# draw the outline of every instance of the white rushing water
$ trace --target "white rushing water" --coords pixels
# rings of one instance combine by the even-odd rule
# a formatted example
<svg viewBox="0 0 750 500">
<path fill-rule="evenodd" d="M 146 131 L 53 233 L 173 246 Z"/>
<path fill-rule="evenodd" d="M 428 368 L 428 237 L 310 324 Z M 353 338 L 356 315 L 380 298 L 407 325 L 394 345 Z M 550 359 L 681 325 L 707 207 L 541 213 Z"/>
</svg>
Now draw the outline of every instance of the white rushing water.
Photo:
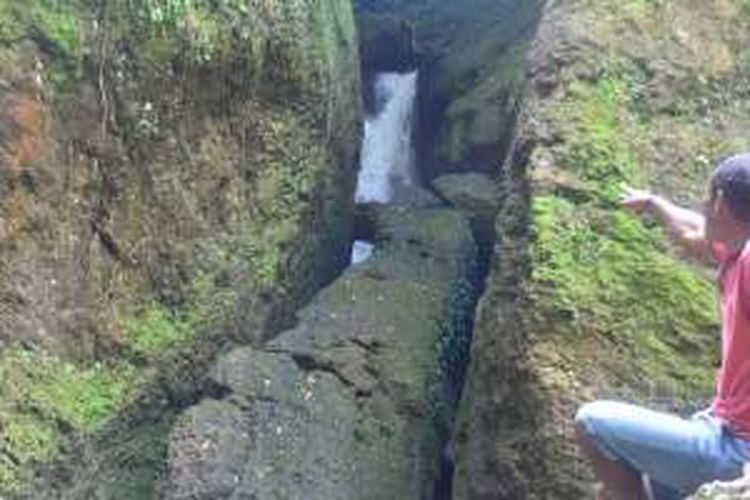
<svg viewBox="0 0 750 500">
<path fill-rule="evenodd" d="M 378 108 L 377 114 L 366 117 L 364 137 L 361 154 L 361 163 L 356 192 L 356 203 L 387 203 L 393 200 L 394 194 L 399 186 L 409 186 L 415 183 L 415 156 L 413 144 L 413 127 L 417 86 L 417 71 L 409 73 L 381 73 L 376 75 L 374 92 Z M 372 244 L 362 241 L 356 241 L 352 253 L 352 263 L 357 264 L 368 259 L 374 248 Z"/>
<path fill-rule="evenodd" d="M 381 73 L 375 76 L 375 100 L 380 104 L 378 114 L 366 118 L 365 133 L 361 155 L 361 164 L 355 200 L 359 203 L 373 202 L 386 203 L 392 200 L 396 184 L 411 185 L 414 181 L 414 153 L 412 141 L 412 131 L 416 92 L 417 72 L 407 74 L 391 73 Z"/>
</svg>

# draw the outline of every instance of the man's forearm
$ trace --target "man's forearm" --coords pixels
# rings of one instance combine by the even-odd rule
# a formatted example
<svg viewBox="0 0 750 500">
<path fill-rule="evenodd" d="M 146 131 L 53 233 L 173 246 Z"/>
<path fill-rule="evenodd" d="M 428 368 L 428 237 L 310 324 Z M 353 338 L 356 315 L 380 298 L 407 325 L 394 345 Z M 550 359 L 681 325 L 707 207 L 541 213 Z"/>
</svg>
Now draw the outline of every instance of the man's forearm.
<svg viewBox="0 0 750 500">
<path fill-rule="evenodd" d="M 676 235 L 687 233 L 703 233 L 705 224 L 705 217 L 698 212 L 681 207 L 662 197 L 654 195 L 651 199 L 648 207 L 650 213 L 657 217 L 668 230 Z"/>
<path fill-rule="evenodd" d="M 705 236 L 705 216 L 695 211 L 681 207 L 660 196 L 654 196 L 649 200 L 648 211 L 656 217 L 666 228 L 672 238 L 687 249 L 698 256 L 705 257 L 708 247 Z"/>
</svg>

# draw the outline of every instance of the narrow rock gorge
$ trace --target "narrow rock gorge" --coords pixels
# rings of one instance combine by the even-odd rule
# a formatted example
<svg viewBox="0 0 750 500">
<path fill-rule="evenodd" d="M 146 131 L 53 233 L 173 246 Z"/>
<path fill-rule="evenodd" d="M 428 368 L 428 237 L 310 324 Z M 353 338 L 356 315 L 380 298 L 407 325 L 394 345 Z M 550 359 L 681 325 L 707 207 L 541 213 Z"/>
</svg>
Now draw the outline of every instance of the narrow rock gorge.
<svg viewBox="0 0 750 500">
<path fill-rule="evenodd" d="M 712 393 L 719 327 L 711 271 L 672 251 L 663 232 L 617 208 L 621 185 L 647 186 L 694 207 L 702 200 L 705 178 L 719 158 L 750 148 L 748 129 L 750 6 L 745 0 L 68 0 L 0 0 L 0 423 L 0 498 L 129 499 L 511 500 L 591 498 L 591 474 L 572 443 L 572 417 L 579 404 L 598 397 L 615 397 L 685 414 L 705 406 Z"/>
<path fill-rule="evenodd" d="M 169 441 L 169 476 L 162 491 L 165 499 L 219 498 L 289 498 L 322 499 L 434 498 L 441 476 L 442 455 L 451 435 L 468 352 L 472 316 L 477 294 L 477 251 L 468 214 L 445 206 L 438 198 L 418 186 L 412 137 L 416 91 L 416 72 L 377 74 L 373 83 L 379 107 L 366 121 L 356 198 L 360 239 L 354 244 L 353 265 L 296 314 L 296 325 L 258 348 L 240 347 L 219 358 L 208 380 L 217 396 L 205 400 L 181 415 Z"/>
</svg>

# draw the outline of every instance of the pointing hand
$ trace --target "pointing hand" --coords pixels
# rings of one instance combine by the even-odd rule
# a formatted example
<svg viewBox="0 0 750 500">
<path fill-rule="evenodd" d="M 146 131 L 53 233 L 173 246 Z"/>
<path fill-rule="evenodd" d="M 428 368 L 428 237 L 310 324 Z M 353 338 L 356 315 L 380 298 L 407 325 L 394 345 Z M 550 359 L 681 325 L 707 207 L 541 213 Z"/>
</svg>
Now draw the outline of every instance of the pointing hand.
<svg viewBox="0 0 750 500">
<path fill-rule="evenodd" d="M 620 202 L 622 206 L 635 212 L 640 213 L 645 211 L 653 201 L 654 195 L 645 190 L 632 188 L 628 186 L 623 186 L 623 193 Z"/>
</svg>

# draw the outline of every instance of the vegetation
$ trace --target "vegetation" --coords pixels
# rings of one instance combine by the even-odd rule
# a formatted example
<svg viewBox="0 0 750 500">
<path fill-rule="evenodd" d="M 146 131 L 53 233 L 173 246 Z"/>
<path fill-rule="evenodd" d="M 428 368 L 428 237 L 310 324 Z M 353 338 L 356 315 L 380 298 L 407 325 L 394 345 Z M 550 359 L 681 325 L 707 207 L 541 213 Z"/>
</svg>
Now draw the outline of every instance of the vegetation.
<svg viewBox="0 0 750 500">
<path fill-rule="evenodd" d="M 147 308 L 126 322 L 127 337 L 133 350 L 141 354 L 158 354 L 187 340 L 191 333 L 189 324 L 175 317 L 175 315 L 162 306 L 156 304 Z"/>
<path fill-rule="evenodd" d="M 50 356 L 18 347 L 5 352 L 0 362 L 0 456 L 0 476 L 3 490 L 17 491 L 28 478 L 28 466 L 43 463 L 55 457 L 65 444 L 66 435 L 92 432 L 100 428 L 127 399 L 136 376 L 135 368 L 126 364 L 105 365 L 96 363 L 85 366 L 81 366 Z"/>
<path fill-rule="evenodd" d="M 580 179 L 584 181 L 594 196 L 600 197 L 602 201 L 616 202 L 620 194 L 622 184 L 626 181 L 641 185 L 643 181 L 639 171 L 635 154 L 638 138 L 631 135 L 629 125 L 635 128 L 640 123 L 622 123 L 632 118 L 628 113 L 629 86 L 620 78 L 606 75 L 594 83 L 574 82 L 569 91 L 569 97 L 559 109 L 559 120 L 570 120 L 574 131 L 559 160 L 560 165 L 577 173 Z"/>
<path fill-rule="evenodd" d="M 642 163 L 654 149 L 658 116 L 644 94 L 644 72 L 637 66 L 615 60 L 604 67 L 593 81 L 574 80 L 550 118 L 563 131 L 567 140 L 556 148 L 557 168 L 573 173 L 585 195 L 567 196 L 561 193 L 538 193 L 533 202 L 532 296 L 540 322 L 568 339 L 563 349 L 571 359 L 584 359 L 580 365 L 590 372 L 606 372 L 602 379 L 614 387 L 652 397 L 655 386 L 668 394 L 672 404 L 691 399 L 701 401 L 710 394 L 716 357 L 715 340 L 718 330 L 714 286 L 708 274 L 668 252 L 664 235 L 641 220 L 616 208 L 624 185 L 649 186 L 650 171 Z M 702 184 L 708 166 L 683 176 L 682 183 Z"/>
<path fill-rule="evenodd" d="M 15 42 L 26 36 L 39 36 L 52 45 L 63 54 L 70 56 L 80 53 L 82 49 L 82 32 L 81 25 L 86 21 L 80 15 L 77 2 L 73 2 L 61 0 L 38 0 L 28 3 L 21 3 L 10 0 L 1 0 L 0 5 L 0 43 L 6 44 Z"/>
</svg>

